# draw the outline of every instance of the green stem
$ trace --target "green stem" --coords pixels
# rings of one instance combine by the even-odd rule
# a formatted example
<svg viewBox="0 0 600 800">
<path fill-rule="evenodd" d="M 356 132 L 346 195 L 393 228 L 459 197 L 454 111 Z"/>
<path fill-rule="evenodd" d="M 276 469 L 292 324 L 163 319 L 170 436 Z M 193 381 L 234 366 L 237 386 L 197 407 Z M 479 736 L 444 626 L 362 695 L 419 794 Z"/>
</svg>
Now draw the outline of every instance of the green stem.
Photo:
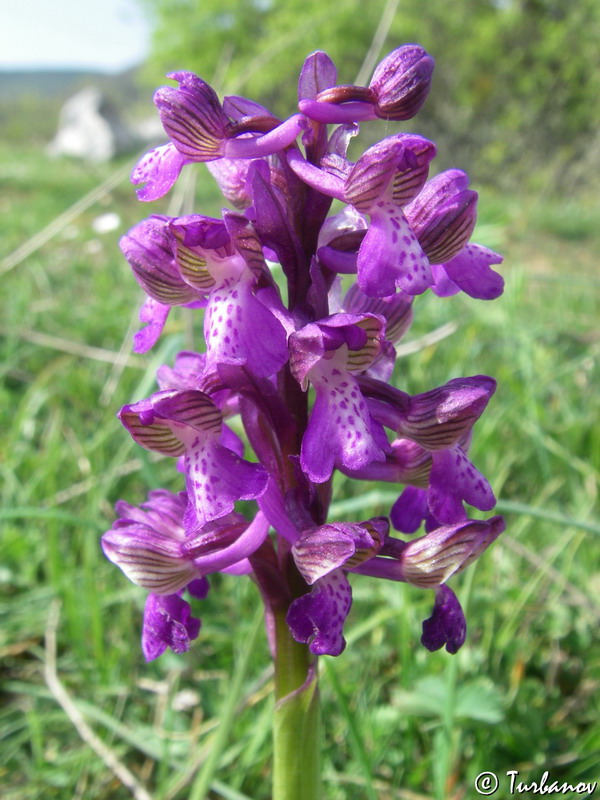
<svg viewBox="0 0 600 800">
<path fill-rule="evenodd" d="M 276 652 L 275 667 L 276 699 L 273 732 L 274 755 L 273 766 L 273 800 L 320 800 L 320 712 L 318 688 L 318 666 L 316 657 L 311 654 L 307 646 L 297 643 L 291 636 L 285 619 L 286 609 L 277 609 L 275 613 Z"/>
</svg>

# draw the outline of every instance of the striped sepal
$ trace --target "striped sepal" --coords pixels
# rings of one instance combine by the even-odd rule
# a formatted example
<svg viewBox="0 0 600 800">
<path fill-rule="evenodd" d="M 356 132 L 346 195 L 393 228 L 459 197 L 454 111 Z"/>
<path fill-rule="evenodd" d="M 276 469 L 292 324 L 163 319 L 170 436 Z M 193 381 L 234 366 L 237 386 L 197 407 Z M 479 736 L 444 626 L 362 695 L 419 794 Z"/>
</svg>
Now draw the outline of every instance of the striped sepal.
<svg viewBox="0 0 600 800">
<path fill-rule="evenodd" d="M 409 414 L 402 423 L 398 432 L 401 436 L 410 438 L 429 451 L 436 451 L 452 447 L 459 439 L 474 423 L 479 416 L 475 414 L 460 419 L 446 420 L 442 424 L 428 414 L 423 414 Z"/>
<path fill-rule="evenodd" d="M 395 172 L 390 185 L 392 199 L 399 205 L 403 206 L 410 202 L 419 192 L 425 183 L 429 172 L 429 163 L 415 168 L 409 168 L 402 171 L 398 170 Z"/>
<path fill-rule="evenodd" d="M 383 333 L 385 325 L 383 318 L 373 315 L 366 315 L 363 319 L 355 324 L 362 328 L 367 333 L 367 339 L 361 350 L 348 350 L 347 363 L 347 369 L 351 372 L 362 372 L 368 368 L 378 356 L 381 350 Z"/>
<path fill-rule="evenodd" d="M 491 395 L 490 388 L 483 383 L 478 387 L 465 378 L 462 387 L 460 379 L 456 379 L 453 386 L 448 384 L 411 398 L 408 410 L 403 413 L 398 432 L 400 436 L 410 438 L 428 450 L 435 451 L 451 447 L 470 430 L 481 414 Z"/>
<path fill-rule="evenodd" d="M 406 439 L 398 441 L 397 449 L 402 451 L 400 456 L 402 465 L 401 476 L 398 481 L 417 488 L 427 489 L 429 485 L 429 479 L 432 467 L 432 454 L 413 441 Z"/>
<path fill-rule="evenodd" d="M 386 319 L 385 338 L 392 343 L 398 342 L 410 327 L 413 318 L 412 305 L 413 297 L 400 292 L 388 298 L 371 298 L 361 292 L 358 284 L 353 284 L 348 291 L 344 299 L 344 309 L 351 313 L 358 313 L 362 312 L 376 314 Z"/>
<path fill-rule="evenodd" d="M 422 234 L 418 235 L 419 241 L 430 262 L 434 264 L 444 263 L 454 257 L 468 242 L 476 224 L 476 215 L 477 193 L 470 189 L 460 194 L 460 200 L 456 200 L 444 213 L 437 216 L 434 223 L 426 227 Z"/>
<path fill-rule="evenodd" d="M 232 240 L 234 246 L 241 256 L 248 267 L 258 279 L 267 270 L 261 244 L 252 225 L 244 216 L 235 214 L 226 214 L 224 220 Z"/>
<path fill-rule="evenodd" d="M 402 558 L 402 573 L 407 582 L 423 588 L 433 588 L 443 583 L 459 570 L 463 569 L 480 554 L 485 547 L 486 532 L 489 526 L 485 523 L 470 523 L 452 533 L 452 529 L 445 535 L 446 528 L 439 529 L 411 543 L 406 549 Z"/>
<path fill-rule="evenodd" d="M 210 398 L 201 391 L 193 390 L 184 390 L 166 394 L 165 398 L 158 401 L 155 405 L 155 412 L 166 418 L 166 421 L 183 424 L 199 431 L 212 434 L 220 434 L 222 425 L 222 415 L 220 410 Z"/>
<path fill-rule="evenodd" d="M 168 421 L 155 418 L 153 423 L 144 425 L 140 420 L 139 414 L 135 412 L 122 410 L 119 416 L 121 421 L 136 442 L 146 449 L 166 455 L 174 457 L 180 456 L 186 452 L 186 446 L 173 432 Z"/>
<path fill-rule="evenodd" d="M 359 523 L 359 527 L 364 529 L 373 542 L 369 547 L 357 547 L 353 556 L 346 560 L 344 567 L 350 569 L 363 563 L 377 554 L 381 548 L 386 534 L 389 528 L 389 524 L 386 518 L 380 518 L 375 525 L 373 521 L 368 521 Z"/>
<path fill-rule="evenodd" d="M 207 293 L 215 286 L 216 282 L 208 269 L 207 263 L 207 259 L 204 254 L 197 249 L 192 249 L 185 246 L 182 241 L 179 235 L 175 232 L 176 240 L 175 257 L 181 276 L 185 282 L 195 289 L 203 293 Z"/>
<path fill-rule="evenodd" d="M 359 211 L 367 213 L 378 202 L 388 186 L 404 148 L 403 143 L 397 140 L 391 141 L 392 137 L 383 140 L 365 151 L 352 170 L 346 182 L 344 190 L 346 201 Z"/>
<path fill-rule="evenodd" d="M 151 545 L 140 536 L 128 541 L 123 536 L 112 537 L 110 533 L 103 539 L 103 547 L 108 558 L 115 563 L 132 582 L 151 592 L 162 595 L 173 594 L 179 591 L 199 575 L 191 563 L 177 554 L 174 542 L 153 537 Z"/>
<path fill-rule="evenodd" d="M 224 155 L 224 143 L 229 125 L 229 121 L 222 109 L 217 96 L 210 86 L 190 72 L 180 72 L 168 76 L 180 82 L 180 88 L 164 87 L 155 92 L 154 100 L 159 112 L 164 128 L 180 152 L 196 161 L 206 161 L 218 158 Z"/>
<path fill-rule="evenodd" d="M 162 304 L 171 306 L 185 304 L 197 299 L 197 295 L 193 288 L 171 272 L 162 269 L 157 265 L 150 271 L 143 271 L 132 263 L 132 268 L 136 276 L 148 295 Z"/>
<path fill-rule="evenodd" d="M 351 536 L 340 534 L 340 526 L 333 524 L 325 524 L 325 525 L 304 531 L 292 549 L 294 560 L 298 569 L 308 584 L 313 585 L 316 581 L 335 570 L 345 565 L 347 559 L 351 557 L 355 551 L 355 546 Z M 347 528 L 357 527 L 348 524 Z"/>
</svg>

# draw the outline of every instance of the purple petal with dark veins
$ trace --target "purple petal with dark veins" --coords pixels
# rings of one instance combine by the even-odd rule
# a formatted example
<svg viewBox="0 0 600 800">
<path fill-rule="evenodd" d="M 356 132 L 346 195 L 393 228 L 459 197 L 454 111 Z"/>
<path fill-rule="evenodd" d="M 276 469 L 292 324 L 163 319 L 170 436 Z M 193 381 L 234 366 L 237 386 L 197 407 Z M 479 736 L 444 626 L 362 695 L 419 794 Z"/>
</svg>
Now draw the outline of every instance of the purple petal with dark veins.
<svg viewBox="0 0 600 800">
<path fill-rule="evenodd" d="M 192 161 L 210 161 L 224 156 L 227 132 L 230 122 L 223 110 L 216 94 L 212 88 L 195 74 L 183 71 L 169 74 L 168 77 L 178 82 L 180 87 L 162 87 L 155 92 L 154 101 L 158 109 L 165 130 L 179 152 Z"/>
<path fill-rule="evenodd" d="M 335 65 L 327 53 L 320 51 L 316 51 L 307 56 L 300 73 L 298 85 L 298 100 L 309 99 L 313 100 L 318 93 L 335 85 L 337 75 Z"/>
<path fill-rule="evenodd" d="M 384 517 L 362 523 L 332 523 L 304 530 L 294 545 L 292 551 L 296 565 L 307 583 L 311 585 L 333 571 L 342 567 L 349 569 L 375 555 L 379 550 L 389 528 L 387 521 Z"/>
<path fill-rule="evenodd" d="M 383 119 L 406 120 L 415 116 L 423 104 L 428 94 L 435 62 L 422 47 L 414 44 L 407 44 L 396 49 L 387 55 L 376 67 L 370 85 L 377 98 L 376 114 Z"/>
</svg>

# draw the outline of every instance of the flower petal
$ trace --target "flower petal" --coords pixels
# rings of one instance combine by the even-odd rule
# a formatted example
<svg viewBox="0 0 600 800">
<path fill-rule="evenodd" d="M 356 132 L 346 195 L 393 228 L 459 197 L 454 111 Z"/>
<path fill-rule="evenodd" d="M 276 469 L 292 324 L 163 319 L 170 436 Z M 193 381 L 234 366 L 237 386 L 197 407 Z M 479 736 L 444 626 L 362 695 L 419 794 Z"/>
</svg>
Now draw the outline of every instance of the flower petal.
<svg viewBox="0 0 600 800">
<path fill-rule="evenodd" d="M 268 473 L 261 465 L 248 462 L 242 459 L 235 453 L 219 444 L 214 437 L 198 435 L 191 443 L 186 452 L 185 462 L 186 470 L 186 483 L 189 500 L 185 521 L 186 530 L 190 533 L 212 520 L 222 517 L 232 511 L 237 500 L 255 499 L 265 491 L 268 479 Z"/>
<path fill-rule="evenodd" d="M 433 453 L 433 463 L 430 475 L 429 506 L 433 516 L 441 522 L 447 524 L 455 522 L 464 516 L 462 500 L 482 511 L 490 511 L 497 501 L 488 482 L 482 474 L 478 472 L 459 445 L 455 445 L 453 448 Z"/>
<path fill-rule="evenodd" d="M 310 652 L 317 655 L 339 655 L 344 649 L 346 644 L 343 635 L 343 625 L 351 607 L 352 595 L 350 584 L 340 569 L 318 580 L 310 593 L 294 600 L 288 611 L 287 622 L 293 637 L 298 641 L 309 645 Z"/>
<path fill-rule="evenodd" d="M 147 598 L 145 606 L 142 639 L 142 648 L 146 661 L 151 661 L 157 658 L 169 647 L 176 653 L 181 653 L 189 650 L 191 641 L 198 637 L 201 625 L 200 620 L 191 616 L 191 606 L 177 594 L 162 596 L 151 594 Z"/>
<path fill-rule="evenodd" d="M 483 246 L 474 243 L 467 245 L 453 258 L 442 265 L 449 278 L 461 289 L 470 296 L 478 299 L 491 300 L 497 298 L 502 294 L 504 286 L 504 278 L 489 267 L 490 264 L 499 264 L 504 260 L 502 256 Z"/>
<path fill-rule="evenodd" d="M 429 262 L 401 209 L 394 202 L 384 201 L 370 210 L 371 223 L 359 249 L 357 267 L 359 285 L 363 293 L 371 297 L 382 297 L 393 295 L 398 287 L 410 295 L 422 294 L 433 282 Z"/>
<path fill-rule="evenodd" d="M 147 202 L 156 200 L 165 195 L 172 187 L 176 181 L 183 167 L 189 161 L 176 148 L 171 142 L 153 149 L 143 156 L 134 168 L 131 177 L 131 181 L 134 185 L 146 184 L 135 191 L 139 200 Z"/>
<path fill-rule="evenodd" d="M 139 317 L 140 321 L 150 323 L 145 327 L 135 333 L 133 339 L 133 352 L 142 354 L 148 352 L 158 340 L 164 328 L 166 321 L 172 306 L 161 304 L 153 298 L 149 297 L 140 308 Z"/>
<path fill-rule="evenodd" d="M 463 646 L 466 636 L 466 619 L 457 597 L 447 586 L 440 586 L 437 591 L 432 616 L 423 622 L 421 642 L 426 649 L 432 652 L 441 649 L 445 644 L 447 652 L 454 654 Z"/>
</svg>

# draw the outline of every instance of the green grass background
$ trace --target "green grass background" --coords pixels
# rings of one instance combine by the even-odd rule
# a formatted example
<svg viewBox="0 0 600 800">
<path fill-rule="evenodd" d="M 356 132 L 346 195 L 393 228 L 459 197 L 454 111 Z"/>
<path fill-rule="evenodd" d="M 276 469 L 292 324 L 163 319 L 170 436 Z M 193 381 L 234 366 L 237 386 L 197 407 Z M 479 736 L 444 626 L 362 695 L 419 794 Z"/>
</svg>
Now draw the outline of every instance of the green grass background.
<svg viewBox="0 0 600 800">
<path fill-rule="evenodd" d="M 0 584 L 1 641 L 0 783 L 3 800 L 82 798 L 121 800 L 132 795 L 88 744 L 47 685 L 48 652 L 44 636 L 53 614 L 58 612 L 56 671 L 62 684 L 92 730 L 156 800 L 198 799 L 202 766 L 213 798 L 264 800 L 269 797 L 272 676 L 264 634 L 256 619 L 259 595 L 249 580 L 215 575 L 209 597 L 198 606 L 204 626 L 190 653 L 144 664 L 139 643 L 144 594 L 103 558 L 98 537 L 112 523 L 114 501 L 142 502 L 149 487 L 180 488 L 171 459 L 156 460 L 133 444 L 114 417 L 120 406 L 153 391 L 155 367 L 202 338 L 198 319 L 178 309 L 153 354 L 131 357 L 131 340 L 142 295 L 118 249 L 118 237 L 145 214 L 168 212 L 169 199 L 146 207 L 138 204 L 126 177 L 58 229 L 51 238 L 15 265 L 7 256 L 127 163 L 92 167 L 66 160 L 49 161 L 32 148 L 0 147 L 0 272 L 2 280 L 0 434 L 2 486 Z M 474 776 L 485 770 L 497 772 L 505 789 L 507 770 L 516 769 L 524 781 L 539 780 L 545 769 L 553 779 L 574 782 L 600 779 L 598 598 L 600 593 L 598 490 L 600 463 L 599 388 L 600 204 L 596 198 L 500 195 L 483 189 L 476 240 L 505 253 L 506 294 L 492 303 L 456 298 L 418 297 L 408 342 L 452 321 L 455 333 L 398 361 L 396 384 L 411 393 L 425 391 L 455 376 L 488 373 L 498 378 L 499 390 L 475 430 L 471 456 L 496 490 L 508 530 L 479 563 L 452 583 L 468 612 L 468 642 L 456 657 L 421 649 L 419 624 L 430 612 L 430 593 L 357 576 L 353 580 L 354 604 L 347 626 L 348 648 L 339 659 L 322 658 L 323 746 L 326 799 L 474 798 Z M 335 489 L 336 518 L 353 520 L 388 511 L 394 493 L 392 485 L 357 484 L 341 477 Z M 220 203 L 202 166 L 194 208 L 203 213 L 218 213 Z M 106 211 L 119 213 L 119 229 L 100 236 L 91 224 Z"/>
</svg>

